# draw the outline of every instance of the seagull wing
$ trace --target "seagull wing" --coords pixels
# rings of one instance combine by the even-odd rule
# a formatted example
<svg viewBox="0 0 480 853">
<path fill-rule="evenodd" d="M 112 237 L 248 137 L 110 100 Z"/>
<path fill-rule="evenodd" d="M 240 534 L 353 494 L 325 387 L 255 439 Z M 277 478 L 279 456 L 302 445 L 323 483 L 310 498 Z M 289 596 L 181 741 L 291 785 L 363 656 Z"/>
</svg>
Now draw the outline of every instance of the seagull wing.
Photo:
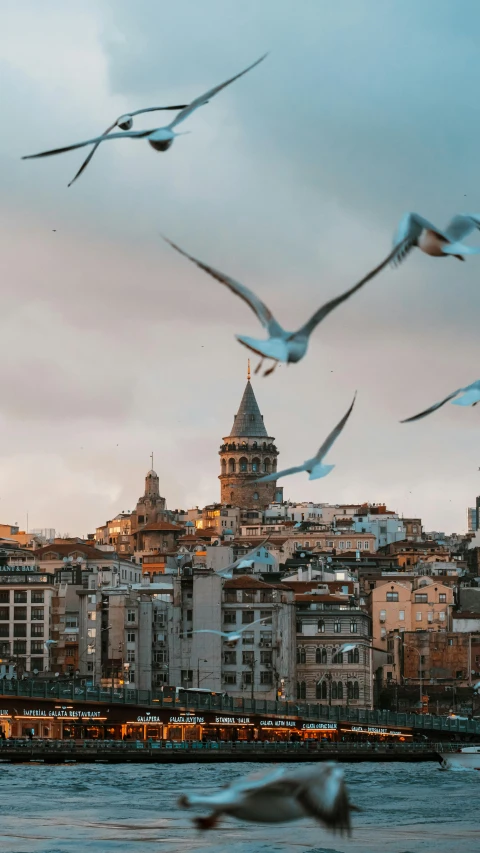
<svg viewBox="0 0 480 853">
<path fill-rule="evenodd" d="M 276 480 L 282 477 L 301 472 L 306 470 L 304 465 L 301 465 L 282 470 L 283 471 L 277 471 L 255 480 L 256 483 L 271 482 Z"/>
<path fill-rule="evenodd" d="M 124 131 L 107 135 L 103 135 L 83 142 L 60 148 L 38 153 L 34 155 L 27 155 L 22 157 L 21 159 L 30 159 L 44 157 L 63 153 L 92 144 L 95 145 L 105 141 L 130 137 L 133 138 L 143 138 L 148 136 L 155 131 L 151 129 L 150 130 L 136 131 Z"/>
<path fill-rule="evenodd" d="M 456 390 L 450 394 L 444 399 L 432 405 L 432 406 L 418 414 L 407 419 L 402 420 L 401 423 L 405 423 L 415 421 L 421 419 L 437 410 L 458 395 L 458 394 L 465 389 L 460 388 Z"/>
<path fill-rule="evenodd" d="M 471 233 L 474 229 L 480 229 L 480 214 L 460 214 L 455 216 L 447 226 L 445 233 L 451 242 L 458 242 Z"/>
<path fill-rule="evenodd" d="M 327 453 L 341 433 L 345 425 L 348 420 L 354 406 L 356 397 L 356 392 L 353 399 L 353 400 L 348 410 L 336 426 L 331 432 L 319 449 L 313 460 L 315 463 L 319 463 Z"/>
<path fill-rule="evenodd" d="M 236 568 L 243 562 L 247 561 L 253 557 L 258 550 L 266 545 L 270 538 L 268 535 L 257 547 L 253 548 L 243 556 L 238 558 L 235 562 L 230 565 L 226 567 L 222 571 L 230 570 Z"/>
<path fill-rule="evenodd" d="M 267 330 L 271 337 L 281 337 L 284 333 L 282 328 L 275 319 L 266 305 L 248 288 L 222 273 L 214 268 L 203 263 L 183 250 L 164 236 L 165 241 L 176 250 L 218 281 L 224 284 L 234 293 L 246 302 L 254 312 L 261 323 Z"/>
<path fill-rule="evenodd" d="M 401 220 L 394 238 L 394 245 L 395 253 L 392 262 L 394 266 L 398 266 L 402 262 L 413 247 L 417 245 L 419 237 L 424 229 L 430 230 L 447 241 L 450 239 L 447 235 L 427 220 L 415 213 L 407 213 Z"/>
<path fill-rule="evenodd" d="M 318 774 L 317 779 L 303 783 L 296 794 L 296 799 L 309 815 L 320 821 L 329 828 L 334 830 L 339 829 L 342 834 L 345 830 L 349 835 L 351 830 L 350 817 L 351 806 L 345 786 L 343 772 L 337 767 L 331 765 L 323 768 L 324 772 Z"/>
<path fill-rule="evenodd" d="M 252 69 L 266 58 L 267 54 L 264 54 L 262 57 L 241 72 L 237 74 L 223 83 L 218 85 L 192 101 L 189 105 L 182 110 L 179 114 L 171 123 L 169 126 L 170 130 L 183 121 L 199 107 L 205 104 L 213 97 L 224 88 Z"/>
<path fill-rule="evenodd" d="M 227 633 L 211 629 L 199 629 L 191 632 L 192 633 L 210 633 L 218 635 L 223 637 L 227 637 L 228 635 Z"/>
<path fill-rule="evenodd" d="M 97 142 L 94 146 L 89 154 L 82 164 L 80 168 L 77 172 L 73 179 L 69 182 L 68 187 L 72 185 L 82 173 L 88 165 L 94 154 L 101 142 Z M 106 136 L 116 126 L 116 122 L 110 126 L 106 130 L 101 136 Z"/>
<path fill-rule="evenodd" d="M 140 109 L 135 111 L 125 113 L 125 115 L 134 116 L 154 111 L 166 111 L 181 110 L 185 109 L 188 105 L 184 105 L 162 106 L 158 106 Z"/>
<path fill-rule="evenodd" d="M 367 274 L 363 279 L 341 295 L 331 300 L 318 309 L 308 322 L 303 325 L 297 332 L 293 333 L 292 337 L 303 336 L 309 336 L 319 323 L 333 310 L 339 305 L 346 300 L 373 278 L 386 266 L 392 261 L 396 254 L 399 247 L 395 247 L 385 260 Z"/>
</svg>

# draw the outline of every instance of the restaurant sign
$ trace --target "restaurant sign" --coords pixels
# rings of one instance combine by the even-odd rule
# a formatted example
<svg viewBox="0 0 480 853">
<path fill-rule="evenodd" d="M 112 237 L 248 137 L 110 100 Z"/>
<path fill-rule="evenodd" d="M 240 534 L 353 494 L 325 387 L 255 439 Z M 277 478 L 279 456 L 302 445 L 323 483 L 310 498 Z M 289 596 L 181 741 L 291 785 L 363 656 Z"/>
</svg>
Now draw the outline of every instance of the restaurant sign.
<svg viewBox="0 0 480 853">
<path fill-rule="evenodd" d="M 304 730 L 316 731 L 317 730 L 337 730 L 337 722 L 306 722 L 301 725 L 301 729 Z"/>
<path fill-rule="evenodd" d="M 283 728 L 296 728 L 297 722 L 293 720 L 275 720 L 272 719 L 268 720 L 260 720 L 260 727 Z"/>
<path fill-rule="evenodd" d="M 398 730 L 391 730 L 386 728 L 382 728 L 373 726 L 369 726 L 365 728 L 361 726 L 356 726 L 352 725 L 351 730 L 353 732 L 371 734 L 377 734 L 395 736 L 400 736 L 405 733 Z"/>
<path fill-rule="evenodd" d="M 38 717 L 44 717 L 64 719 L 75 719 L 87 717 L 90 718 L 100 718 L 103 712 L 99 710 L 92 711 L 88 710 L 71 709 L 60 709 L 49 710 L 43 709 L 23 709 L 23 716 Z"/>
<path fill-rule="evenodd" d="M 221 725 L 253 725 L 253 722 L 251 722 L 249 717 L 235 717 L 219 716 L 215 716 L 215 723 Z"/>
<path fill-rule="evenodd" d="M 205 723 L 205 717 L 201 716 L 181 715 L 179 716 L 171 716 L 169 719 L 169 723 L 174 724 L 199 725 Z"/>
</svg>

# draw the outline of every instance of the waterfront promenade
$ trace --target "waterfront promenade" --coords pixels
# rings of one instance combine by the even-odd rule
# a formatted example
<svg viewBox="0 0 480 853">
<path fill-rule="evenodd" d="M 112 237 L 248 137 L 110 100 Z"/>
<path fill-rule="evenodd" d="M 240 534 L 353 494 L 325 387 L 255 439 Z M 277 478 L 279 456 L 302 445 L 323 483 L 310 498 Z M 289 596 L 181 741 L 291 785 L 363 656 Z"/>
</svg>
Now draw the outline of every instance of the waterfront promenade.
<svg viewBox="0 0 480 853">
<path fill-rule="evenodd" d="M 410 743 L 324 743 L 316 741 L 290 742 L 187 742 L 167 742 L 69 741 L 31 741 L 27 739 L 13 739 L 0 742 L 0 763 L 43 763 L 47 764 L 84 763 L 158 763 L 162 764 L 247 762 L 260 763 L 293 763 L 331 760 L 350 763 L 369 762 L 396 762 L 411 763 L 439 761 L 438 751 L 458 751 L 458 744 Z"/>
</svg>

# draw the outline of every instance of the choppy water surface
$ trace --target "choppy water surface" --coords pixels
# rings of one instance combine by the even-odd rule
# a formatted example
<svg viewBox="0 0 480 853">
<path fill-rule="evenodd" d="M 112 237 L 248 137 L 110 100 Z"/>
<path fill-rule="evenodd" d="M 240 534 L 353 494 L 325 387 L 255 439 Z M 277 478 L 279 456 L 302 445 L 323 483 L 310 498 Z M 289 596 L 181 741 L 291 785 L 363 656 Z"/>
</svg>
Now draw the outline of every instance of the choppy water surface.
<svg viewBox="0 0 480 853">
<path fill-rule="evenodd" d="M 177 796 L 187 788 L 206 792 L 260 767 L 248 764 L 164 766 L 108 765 L 84 766 L 0 765 L 0 853 L 135 853 L 201 851 L 216 853 L 270 853 L 274 851 L 319 853 L 384 851 L 388 853 L 452 853 L 477 853 L 480 839 L 479 818 L 480 773 L 473 771 L 439 772 L 437 764 L 428 763 L 419 765 L 385 764 L 344 765 L 352 800 L 364 810 L 354 816 L 354 836 L 348 840 L 332 834 L 310 821 L 273 826 L 240 823 L 228 818 L 223 821 L 220 829 L 201 834 L 191 826 L 189 813 L 176 807 Z"/>
</svg>

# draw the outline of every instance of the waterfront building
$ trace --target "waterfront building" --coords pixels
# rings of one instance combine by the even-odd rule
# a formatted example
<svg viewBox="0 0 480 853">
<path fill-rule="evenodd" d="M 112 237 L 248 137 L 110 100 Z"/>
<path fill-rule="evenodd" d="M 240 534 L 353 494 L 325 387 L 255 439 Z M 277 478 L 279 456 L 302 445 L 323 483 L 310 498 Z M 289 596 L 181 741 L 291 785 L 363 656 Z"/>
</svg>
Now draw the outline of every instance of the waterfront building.
<svg viewBox="0 0 480 853">
<path fill-rule="evenodd" d="M 50 646 L 46 641 L 50 639 L 51 621 L 51 605 L 54 594 L 53 576 L 37 571 L 20 567 L 18 571 L 0 566 L 0 677 L 11 676 L 22 678 L 26 673 L 35 676 L 50 669 Z"/>
</svg>

